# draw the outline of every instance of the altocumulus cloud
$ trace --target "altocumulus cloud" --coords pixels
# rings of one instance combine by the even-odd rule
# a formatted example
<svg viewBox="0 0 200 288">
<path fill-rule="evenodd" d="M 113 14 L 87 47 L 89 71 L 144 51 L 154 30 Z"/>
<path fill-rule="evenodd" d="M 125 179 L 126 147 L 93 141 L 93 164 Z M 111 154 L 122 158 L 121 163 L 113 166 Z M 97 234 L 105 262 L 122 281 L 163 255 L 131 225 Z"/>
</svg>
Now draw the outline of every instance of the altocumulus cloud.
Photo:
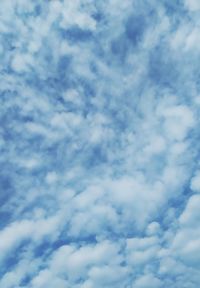
<svg viewBox="0 0 200 288">
<path fill-rule="evenodd" d="M 200 288 L 200 164 L 199 160 L 200 116 L 200 89 L 199 85 L 200 45 L 199 27 L 200 23 L 200 4 L 198 0 L 153 1 L 139 0 L 51 0 L 1 0 L 0 17 L 0 122 L 0 164 L 0 288 L 7 288 L 114 288 Z"/>
</svg>

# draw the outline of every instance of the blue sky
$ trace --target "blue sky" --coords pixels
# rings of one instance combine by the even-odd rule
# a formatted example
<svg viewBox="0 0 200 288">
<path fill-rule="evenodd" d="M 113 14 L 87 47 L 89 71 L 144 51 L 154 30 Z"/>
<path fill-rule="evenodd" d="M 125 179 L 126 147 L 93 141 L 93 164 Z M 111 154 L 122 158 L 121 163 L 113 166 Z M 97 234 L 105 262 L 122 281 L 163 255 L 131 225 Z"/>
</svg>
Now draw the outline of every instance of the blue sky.
<svg viewBox="0 0 200 288">
<path fill-rule="evenodd" d="M 12 0 L 1 0 L 0 17 L 0 151 L 0 288 L 148 288 L 200 288 L 200 164 L 199 160 L 200 90 L 199 84 L 200 44 L 200 2 L 196 0 L 153 1 L 139 0 L 56 0 L 52 1 Z"/>
</svg>

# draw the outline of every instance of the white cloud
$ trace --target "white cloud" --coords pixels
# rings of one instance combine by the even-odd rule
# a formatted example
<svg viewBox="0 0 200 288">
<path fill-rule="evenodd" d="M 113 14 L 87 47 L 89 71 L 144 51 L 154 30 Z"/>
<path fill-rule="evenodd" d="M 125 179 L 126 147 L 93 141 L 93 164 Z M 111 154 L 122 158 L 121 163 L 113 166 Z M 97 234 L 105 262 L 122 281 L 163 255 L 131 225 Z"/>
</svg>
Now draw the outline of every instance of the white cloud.
<svg viewBox="0 0 200 288">
<path fill-rule="evenodd" d="M 12 61 L 11 65 L 13 69 L 17 72 L 22 73 L 20 72 L 24 73 L 22 72 L 28 72 L 30 68 L 30 64 L 31 65 L 33 64 L 33 60 L 30 55 L 20 54 L 22 55 L 19 54 L 15 55 Z"/>
<path fill-rule="evenodd" d="M 51 283 L 53 279 L 58 279 L 57 282 L 61 278 L 68 280 L 71 285 L 76 285 L 76 282 L 80 279 L 87 279 L 87 274 L 90 280 L 96 287 L 100 287 L 104 283 L 113 283 L 113 281 L 118 281 L 126 276 L 127 269 L 119 266 L 121 259 L 118 254 L 119 250 L 119 245 L 108 241 L 104 241 L 96 244 L 97 245 L 86 245 L 82 247 L 77 248 L 76 245 L 70 246 L 71 245 L 61 247 L 56 251 L 55 251 L 49 264 L 49 268 L 42 271 L 32 280 L 32 287 L 42 287 L 42 285 L 52 285 Z M 116 276 L 116 271 L 118 272 Z M 87 286 L 87 283 L 84 284 Z"/>
<path fill-rule="evenodd" d="M 87 10 L 85 11 L 80 9 L 82 3 L 81 2 L 83 1 L 77 0 L 79 1 L 74 1 L 69 3 L 68 1 L 64 1 L 62 9 L 62 19 L 60 25 L 63 28 L 67 28 L 71 26 L 72 25 L 76 25 L 83 29 L 95 30 L 96 26 L 96 21 L 90 16 L 88 12 L 94 12 L 92 2 L 90 1 L 86 1 L 85 4 L 87 8 Z"/>
<path fill-rule="evenodd" d="M 193 227 L 194 225 L 198 225 L 198 221 L 200 216 L 200 213 L 198 208 L 200 203 L 200 195 L 192 195 L 188 201 L 186 208 L 180 217 L 180 223 L 185 226 L 185 225 L 189 227 Z"/>
<path fill-rule="evenodd" d="M 180 228 L 175 236 L 172 247 L 175 254 L 176 255 L 187 265 L 195 267 L 200 265 L 199 264 L 200 259 L 199 257 L 200 241 L 199 242 L 200 230 L 198 226 L 198 225 L 200 217 L 199 207 L 200 201 L 200 196 L 198 195 L 193 195 L 195 196 L 191 196 L 189 200 L 185 209 L 181 215 L 179 220 L 180 222 Z"/>
<path fill-rule="evenodd" d="M 157 288 L 162 287 L 162 283 L 161 280 L 157 279 L 157 278 L 150 274 L 147 274 L 142 276 L 136 280 L 132 287 L 137 288 Z"/>
<path fill-rule="evenodd" d="M 192 177 L 190 187 L 193 191 L 197 192 L 200 192 L 200 173 L 198 170 L 197 172 L 193 178 Z"/>
<path fill-rule="evenodd" d="M 99 287 L 99 288 L 103 286 L 114 285 L 118 286 L 118 283 L 122 283 L 125 282 L 127 275 L 127 268 L 123 267 L 115 266 L 111 266 L 107 265 L 107 266 L 94 267 L 90 269 L 89 273 L 88 273 L 90 280 L 91 286 L 94 287 Z"/>
<path fill-rule="evenodd" d="M 200 4 L 198 0 L 185 0 L 185 4 L 188 9 L 193 12 L 198 11 L 200 10 Z"/>
<path fill-rule="evenodd" d="M 147 264 L 154 259 L 155 259 L 158 252 L 160 248 L 159 245 L 159 239 L 156 237 L 148 237 L 144 238 L 135 238 L 127 239 L 127 260 L 130 266 L 137 267 L 143 266 Z"/>
<path fill-rule="evenodd" d="M 0 248 L 2 252 L 2 254 L 0 260 L 2 261 L 3 259 L 7 254 L 8 253 L 15 248 L 17 248 L 21 242 L 22 241 L 31 235 L 32 231 L 32 226 L 29 221 L 24 221 L 26 220 L 17 223 L 14 223 L 4 229 L 0 234 Z"/>
<path fill-rule="evenodd" d="M 166 132 L 166 136 L 172 139 L 180 141 L 184 139 L 188 133 L 189 129 L 193 127 L 195 123 L 193 113 L 187 106 L 181 105 L 177 106 L 167 107 L 160 111 L 159 112 L 164 118 L 164 128 Z"/>
<path fill-rule="evenodd" d="M 159 234 L 160 230 L 161 230 L 160 225 L 158 222 L 152 222 L 147 226 L 147 230 L 146 232 L 148 236 L 155 235 Z"/>
</svg>

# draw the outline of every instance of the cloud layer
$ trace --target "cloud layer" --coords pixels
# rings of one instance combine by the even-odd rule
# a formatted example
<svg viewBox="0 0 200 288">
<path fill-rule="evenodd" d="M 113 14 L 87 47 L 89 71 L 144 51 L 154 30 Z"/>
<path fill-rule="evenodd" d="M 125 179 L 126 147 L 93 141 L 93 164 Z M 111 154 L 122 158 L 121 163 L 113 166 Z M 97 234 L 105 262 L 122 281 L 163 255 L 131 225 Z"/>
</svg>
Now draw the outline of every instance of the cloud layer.
<svg viewBox="0 0 200 288">
<path fill-rule="evenodd" d="M 97 1 L 87 0 L 56 0 L 52 1 L 2 0 L 0 15 L 0 53 L 1 59 L 0 96 L 0 150 L 1 171 L 0 176 L 0 287 L 5 288 L 69 288 L 166 288 L 198 288 L 200 284 L 200 225 L 200 190 L 199 133 L 200 117 L 199 70 L 200 48 L 199 44 L 200 6 L 197 0 L 174 1 L 118 0 Z"/>
</svg>

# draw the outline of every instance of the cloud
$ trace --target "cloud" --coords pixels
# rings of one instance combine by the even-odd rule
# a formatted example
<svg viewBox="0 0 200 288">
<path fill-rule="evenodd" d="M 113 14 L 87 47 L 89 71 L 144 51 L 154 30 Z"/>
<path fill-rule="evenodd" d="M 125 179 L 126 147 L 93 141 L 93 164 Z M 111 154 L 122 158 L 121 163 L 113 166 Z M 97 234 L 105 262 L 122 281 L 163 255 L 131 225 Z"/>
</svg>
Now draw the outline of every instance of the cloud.
<svg viewBox="0 0 200 288">
<path fill-rule="evenodd" d="M 151 1 L 93 1 L 89 0 L 63 1 L 2 0 L 0 15 L 0 53 L 1 59 L 0 96 L 0 166 L 0 247 L 2 252 L 0 256 L 0 288 L 81 287 L 88 288 L 173 287 L 198 288 L 200 283 L 199 272 L 199 187 L 199 88 L 199 38 L 198 34 L 199 20 L 199 4 L 195 1 L 176 1 L 172 3 Z"/>
<path fill-rule="evenodd" d="M 200 243 L 199 238 L 199 234 L 200 232 L 198 228 L 199 218 L 200 216 L 198 206 L 200 199 L 199 195 L 193 195 L 195 196 L 191 196 L 189 200 L 185 209 L 181 215 L 179 220 L 180 222 L 180 229 L 176 235 L 173 245 L 173 249 L 177 249 L 176 254 L 182 259 L 184 263 L 188 264 L 191 266 L 198 267 L 199 263 L 198 251 Z"/>
<path fill-rule="evenodd" d="M 200 190 L 200 175 L 198 170 L 195 175 L 191 180 L 191 182 L 190 186 L 191 190 L 196 191 L 194 192 L 199 192 Z"/>
<path fill-rule="evenodd" d="M 200 8 L 199 2 L 196 0 L 186 0 L 185 3 L 186 7 L 191 11 L 193 12 L 194 10 L 194 12 L 199 10 Z"/>
<path fill-rule="evenodd" d="M 134 284 L 133 287 L 141 288 L 150 287 L 158 287 L 156 288 L 162 287 L 162 282 L 158 279 L 154 277 L 154 276 L 150 274 L 151 275 L 146 274 L 148 275 L 144 275 L 137 279 Z"/>
</svg>

